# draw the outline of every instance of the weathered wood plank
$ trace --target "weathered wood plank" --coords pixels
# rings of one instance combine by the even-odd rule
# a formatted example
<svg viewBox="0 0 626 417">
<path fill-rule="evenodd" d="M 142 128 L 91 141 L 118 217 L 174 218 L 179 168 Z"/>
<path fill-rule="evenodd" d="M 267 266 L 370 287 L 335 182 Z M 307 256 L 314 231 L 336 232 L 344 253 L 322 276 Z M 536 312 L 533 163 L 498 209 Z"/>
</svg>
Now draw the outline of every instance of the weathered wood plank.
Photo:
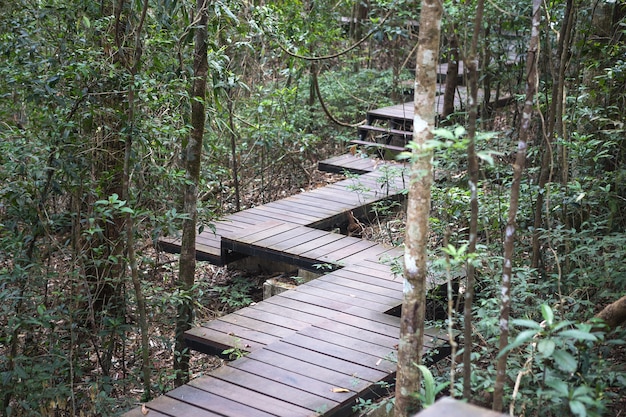
<svg viewBox="0 0 626 417">
<path fill-rule="evenodd" d="M 303 362 L 313 364 L 328 369 L 335 370 L 355 378 L 355 379 L 370 382 L 375 382 L 383 379 L 389 374 L 383 370 L 360 365 L 349 360 L 335 357 L 303 347 L 284 342 L 280 342 L 268 346 L 265 350 L 277 353 L 285 357 L 293 358 Z"/>
<path fill-rule="evenodd" d="M 351 399 L 350 393 L 338 392 L 333 392 L 333 388 L 332 384 L 279 367 L 274 366 L 264 362 L 245 357 L 230 363 L 229 366 L 285 385 L 332 401 L 341 404 Z"/>
<path fill-rule="evenodd" d="M 386 358 L 357 351 L 344 346 L 340 346 L 330 342 L 309 337 L 299 334 L 296 334 L 283 340 L 283 342 L 302 347 L 331 356 L 344 359 L 367 367 L 389 373 L 395 372 L 396 366 L 394 361 L 390 357 Z"/>
<path fill-rule="evenodd" d="M 314 378 L 319 381 L 324 381 L 334 387 L 341 387 L 349 389 L 356 392 L 366 389 L 370 385 L 369 381 L 355 379 L 353 375 L 340 372 L 334 369 L 327 368 L 288 356 L 271 351 L 268 349 L 264 349 L 249 354 L 247 358 L 264 362 L 277 368 L 281 368 L 296 373 Z"/>
<path fill-rule="evenodd" d="M 303 407 L 312 411 L 323 410 L 331 411 L 336 409 L 339 404 L 327 398 L 321 397 L 299 389 L 238 369 L 228 366 L 222 366 L 211 373 L 213 377 L 239 385 L 246 388 L 289 403 Z"/>
<path fill-rule="evenodd" d="M 375 306 L 386 306 L 384 310 L 388 309 L 390 307 L 398 304 L 398 298 L 394 296 L 392 297 L 381 294 L 375 289 L 370 291 L 357 285 L 354 287 L 349 287 L 340 285 L 331 278 L 320 277 L 298 287 L 298 290 L 308 290 L 315 289 L 326 293 L 328 297 L 345 296 L 358 299 L 366 303 L 371 303 Z"/>
<path fill-rule="evenodd" d="M 219 414 L 208 411 L 166 395 L 163 395 L 149 402 L 146 406 L 150 411 L 147 416 L 151 416 L 152 410 L 156 411 L 155 415 L 159 413 L 169 416 L 200 417 L 224 417 Z"/>
<path fill-rule="evenodd" d="M 311 411 L 309 410 L 273 397 L 269 397 L 260 393 L 232 383 L 209 376 L 205 376 L 191 380 L 188 384 L 203 390 L 235 401 L 249 403 L 262 410 L 273 414 L 280 417 L 311 417 Z"/>
<path fill-rule="evenodd" d="M 271 417 L 274 415 L 247 404 L 243 404 L 211 393 L 189 385 L 184 385 L 167 393 L 168 397 L 183 401 L 201 409 L 210 410 L 221 415 L 231 417 Z"/>
</svg>

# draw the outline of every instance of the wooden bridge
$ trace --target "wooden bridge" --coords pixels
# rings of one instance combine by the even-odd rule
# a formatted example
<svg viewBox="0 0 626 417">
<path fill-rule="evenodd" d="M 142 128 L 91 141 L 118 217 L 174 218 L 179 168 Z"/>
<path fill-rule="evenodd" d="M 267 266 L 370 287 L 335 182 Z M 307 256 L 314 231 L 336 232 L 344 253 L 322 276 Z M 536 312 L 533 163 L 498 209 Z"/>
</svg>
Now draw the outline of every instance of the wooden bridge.
<svg viewBox="0 0 626 417">
<path fill-rule="evenodd" d="M 333 172 L 349 171 L 360 175 L 328 186 L 233 214 L 215 223 L 215 231 L 205 231 L 197 236 L 197 259 L 223 265 L 245 256 L 255 256 L 287 263 L 311 270 L 318 264 L 332 265 L 331 272 L 295 288 L 192 329 L 185 334 L 189 348 L 206 353 L 217 353 L 233 348 L 245 353 L 242 357 L 145 404 L 149 416 L 262 417 L 349 416 L 358 398 L 372 398 L 380 389 L 380 382 L 392 382 L 396 372 L 395 356 L 400 324 L 396 312 L 402 301 L 403 278 L 394 273 L 392 262 L 403 255 L 401 250 L 361 239 L 327 231 L 346 220 L 349 211 L 358 216 L 369 210 L 372 204 L 387 199 L 400 199 L 408 179 L 401 164 L 377 161 L 349 154 L 322 161 L 317 165 L 320 169 Z M 447 355 L 446 335 L 434 329 L 429 329 L 424 347 L 436 360 Z M 164 239 L 159 243 L 168 251 L 177 252 L 180 247 L 176 239 Z M 128 417 L 143 416 L 142 409 L 137 408 L 124 415 Z"/>
</svg>

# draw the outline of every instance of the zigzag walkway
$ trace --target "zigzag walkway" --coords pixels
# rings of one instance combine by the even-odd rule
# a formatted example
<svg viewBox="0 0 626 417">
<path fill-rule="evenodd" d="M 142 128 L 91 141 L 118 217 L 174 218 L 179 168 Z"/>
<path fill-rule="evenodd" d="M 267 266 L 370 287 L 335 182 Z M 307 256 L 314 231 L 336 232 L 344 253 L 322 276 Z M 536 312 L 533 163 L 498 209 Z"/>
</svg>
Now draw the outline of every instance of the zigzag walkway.
<svg viewBox="0 0 626 417">
<path fill-rule="evenodd" d="M 146 404 L 149 416 L 293 417 L 320 416 L 349 416 L 358 398 L 372 398 L 381 383 L 395 378 L 395 353 L 399 330 L 399 318 L 391 314 L 402 302 L 403 279 L 395 275 L 386 259 L 394 259 L 403 255 L 400 250 L 360 239 L 320 230 L 344 221 L 348 211 L 363 212 L 379 200 L 399 197 L 404 185 L 402 177 L 389 178 L 385 168 L 375 162 L 347 155 L 320 162 L 319 167 L 336 171 L 350 169 L 364 175 L 231 215 L 216 224 L 216 233 L 204 232 L 198 236 L 198 259 L 224 264 L 243 255 L 264 257 L 308 268 L 320 263 L 334 265 L 332 272 L 263 301 L 203 324 L 185 333 L 188 346 L 201 352 L 212 353 L 235 347 L 247 354 Z M 427 332 L 426 351 L 433 351 L 436 359 L 446 355 L 445 336 L 432 329 Z M 176 240 L 161 242 L 169 250 L 176 251 Z M 146 415 L 138 408 L 124 415 L 130 417 Z"/>
</svg>

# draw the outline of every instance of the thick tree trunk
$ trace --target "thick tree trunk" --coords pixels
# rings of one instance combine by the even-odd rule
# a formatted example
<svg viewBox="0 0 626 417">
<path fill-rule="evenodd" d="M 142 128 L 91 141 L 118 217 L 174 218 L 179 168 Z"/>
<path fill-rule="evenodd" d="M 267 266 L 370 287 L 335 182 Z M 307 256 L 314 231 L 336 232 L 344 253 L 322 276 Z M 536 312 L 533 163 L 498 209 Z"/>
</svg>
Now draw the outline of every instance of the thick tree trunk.
<svg viewBox="0 0 626 417">
<path fill-rule="evenodd" d="M 594 317 L 602 319 L 609 329 L 613 329 L 618 326 L 626 322 L 626 295 L 616 301 L 608 305 L 600 312 Z"/>
<path fill-rule="evenodd" d="M 475 140 L 477 128 L 478 110 L 478 65 L 477 50 L 478 40 L 482 26 L 484 0 L 478 0 L 476 7 L 476 13 L 472 41 L 469 53 L 465 63 L 469 77 L 469 104 L 468 137 L 469 141 L 468 148 L 468 163 L 471 213 L 470 217 L 468 255 L 474 254 L 476 250 L 478 230 L 478 214 L 479 209 L 478 196 L 478 187 L 479 165 L 475 147 Z M 471 363 L 472 341 L 472 307 L 474 295 L 475 277 L 475 269 L 471 261 L 466 264 L 467 274 L 467 282 L 464 303 L 464 339 L 463 370 L 464 374 L 463 395 L 468 401 L 471 397 Z"/>
<path fill-rule="evenodd" d="M 539 27 L 541 19 L 541 0 L 533 0 L 532 30 L 529 44 L 527 64 L 526 94 L 519 134 L 519 138 L 516 158 L 513 167 L 513 181 L 511 185 L 511 195 L 507 223 L 505 231 L 500 318 L 499 323 L 500 330 L 499 349 L 501 353 L 508 344 L 509 328 L 509 318 L 511 303 L 511 284 L 513 264 L 513 255 L 516 224 L 516 216 L 519 203 L 520 187 L 526 156 L 527 143 L 531 133 L 531 122 L 534 110 L 534 100 L 538 83 L 537 62 L 537 56 L 539 44 Z M 493 411 L 502 412 L 504 388 L 506 381 L 506 370 L 508 354 L 504 353 L 499 356 L 496 371 L 496 379 L 494 391 Z"/>
<path fill-rule="evenodd" d="M 196 13 L 198 20 L 195 31 L 194 74 L 192 89 L 191 112 L 192 131 L 184 149 L 184 163 L 187 181 L 184 191 L 184 211 L 189 217 L 183 222 L 178 286 L 184 292 L 190 291 L 194 283 L 196 264 L 196 248 L 195 244 L 197 216 L 197 191 L 201 162 L 201 155 L 206 115 L 205 113 L 206 85 L 208 72 L 207 47 L 208 0 L 198 0 Z M 176 333 L 174 367 L 176 371 L 176 379 L 175 384 L 179 386 L 188 381 L 189 361 L 189 354 L 185 346 L 184 337 L 184 332 L 190 329 L 193 318 L 193 301 L 185 298 L 179 308 L 176 326 Z"/>
<path fill-rule="evenodd" d="M 396 386 L 395 417 L 404 417 L 417 408 L 416 398 L 412 394 L 419 390 L 421 380 L 419 370 L 415 365 L 420 363 L 423 344 L 427 266 L 427 247 L 429 230 L 428 223 L 430 209 L 432 173 L 432 152 L 423 145 L 432 138 L 432 131 L 435 126 L 436 69 L 439 47 L 442 6 L 440 0 L 423 0 L 421 8 L 419 40 L 416 59 L 416 68 L 413 133 L 414 148 L 413 152 L 407 214 L 406 236 L 405 240 L 404 293 L 401 317 L 400 338 L 398 348 L 398 365 Z"/>
</svg>

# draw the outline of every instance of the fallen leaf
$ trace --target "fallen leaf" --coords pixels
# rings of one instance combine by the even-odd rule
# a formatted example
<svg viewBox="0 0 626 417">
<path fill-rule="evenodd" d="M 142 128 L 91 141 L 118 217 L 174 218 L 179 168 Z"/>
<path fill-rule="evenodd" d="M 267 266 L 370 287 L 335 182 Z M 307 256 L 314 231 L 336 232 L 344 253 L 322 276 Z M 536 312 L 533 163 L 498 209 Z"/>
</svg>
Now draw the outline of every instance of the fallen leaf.
<svg viewBox="0 0 626 417">
<path fill-rule="evenodd" d="M 331 391 L 335 393 L 344 393 L 351 392 L 348 389 L 336 387 L 333 387 Z"/>
<path fill-rule="evenodd" d="M 147 415 L 149 412 L 149 411 L 146 406 L 147 405 L 143 404 L 142 405 L 141 411 L 143 415 Z"/>
</svg>

